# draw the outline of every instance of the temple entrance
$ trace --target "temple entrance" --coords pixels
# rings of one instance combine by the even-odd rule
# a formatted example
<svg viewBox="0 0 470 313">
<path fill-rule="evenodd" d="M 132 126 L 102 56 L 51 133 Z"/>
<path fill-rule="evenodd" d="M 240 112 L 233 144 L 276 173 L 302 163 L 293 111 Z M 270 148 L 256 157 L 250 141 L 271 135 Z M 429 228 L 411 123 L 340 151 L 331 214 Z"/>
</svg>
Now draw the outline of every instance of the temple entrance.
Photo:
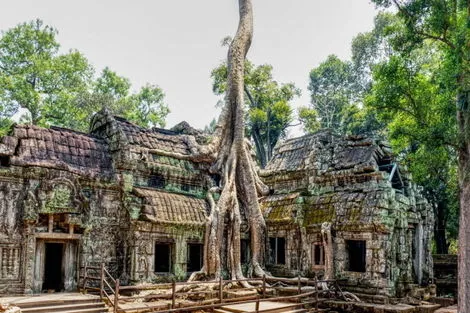
<svg viewBox="0 0 470 313">
<path fill-rule="evenodd" d="M 49 290 L 60 291 L 63 289 L 64 285 L 62 266 L 63 259 L 64 245 L 63 243 L 45 243 L 45 248 L 44 281 L 42 289 L 47 291 Z"/>
<path fill-rule="evenodd" d="M 47 292 L 74 291 L 77 287 L 77 281 L 76 277 L 77 271 L 78 241 L 74 240 L 60 240 L 47 238 L 45 239 L 37 239 L 36 244 L 35 261 L 33 287 L 33 293 Z"/>
</svg>

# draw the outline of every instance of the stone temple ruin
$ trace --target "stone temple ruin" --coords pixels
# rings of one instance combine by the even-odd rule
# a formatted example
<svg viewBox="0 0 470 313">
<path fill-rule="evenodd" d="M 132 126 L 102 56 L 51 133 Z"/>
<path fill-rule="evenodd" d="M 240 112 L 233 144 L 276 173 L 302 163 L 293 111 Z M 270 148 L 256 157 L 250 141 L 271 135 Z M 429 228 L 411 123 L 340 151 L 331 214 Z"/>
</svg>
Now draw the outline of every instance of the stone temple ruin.
<svg viewBox="0 0 470 313">
<path fill-rule="evenodd" d="M 183 122 L 171 130 L 141 128 L 104 110 L 93 116 L 89 134 L 55 127 L 48 129 L 25 125 L 15 125 L 8 135 L 0 139 L 0 293 L 38 293 L 48 290 L 76 290 L 80 266 L 94 262 L 105 262 L 124 283 L 152 282 L 163 276 L 173 275 L 181 279 L 202 267 L 203 237 L 209 206 L 205 198 L 208 190 L 219 183 L 219 177 L 209 174 L 209 163 L 189 161 L 191 153 L 186 142 L 191 138 L 202 144 L 208 137 Z M 334 255 L 334 275 L 347 290 L 364 294 L 391 296 L 403 296 L 415 286 L 427 284 L 433 276 L 430 250 L 433 222 L 432 210 L 405 172 L 396 164 L 388 147 L 381 142 L 361 137 L 340 137 L 326 131 L 286 141 L 276 147 L 274 157 L 260 175 L 273 192 L 260 201 L 268 225 L 266 268 L 276 275 L 306 275 L 324 272 L 325 256 L 320 234 L 320 225 L 324 222 L 332 223 Z M 242 263 L 249 260 L 249 240 L 246 223 L 242 223 Z M 166 156 L 164 151 L 180 153 L 178 159 Z"/>
</svg>

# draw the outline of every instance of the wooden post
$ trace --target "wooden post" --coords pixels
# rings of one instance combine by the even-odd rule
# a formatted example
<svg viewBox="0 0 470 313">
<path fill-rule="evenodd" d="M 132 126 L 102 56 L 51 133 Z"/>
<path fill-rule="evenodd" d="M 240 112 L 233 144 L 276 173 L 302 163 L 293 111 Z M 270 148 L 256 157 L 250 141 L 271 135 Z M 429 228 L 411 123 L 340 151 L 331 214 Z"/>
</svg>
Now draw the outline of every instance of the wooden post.
<svg viewBox="0 0 470 313">
<path fill-rule="evenodd" d="M 263 277 L 262 288 L 262 297 L 265 298 L 266 296 L 266 276 L 264 273 Z"/>
<path fill-rule="evenodd" d="M 258 296 L 255 304 L 255 312 L 258 313 L 259 311 L 259 305 L 260 305 L 259 301 L 259 297 Z"/>
<path fill-rule="evenodd" d="M 175 307 L 175 302 L 176 298 L 174 297 L 176 297 L 175 292 L 176 294 L 176 283 L 174 279 L 172 282 L 172 304 L 171 308 L 174 309 Z"/>
<path fill-rule="evenodd" d="M 315 288 L 315 309 L 316 311 L 314 312 L 318 312 L 318 282 L 316 274 L 314 278 Z"/>
<path fill-rule="evenodd" d="M 219 279 L 219 300 L 221 304 L 223 301 L 223 280 L 221 276 Z"/>
<path fill-rule="evenodd" d="M 86 292 L 86 288 L 87 274 L 87 262 L 85 262 L 84 271 L 83 278 L 82 287 L 82 291 L 85 292 Z"/>
<path fill-rule="evenodd" d="M 298 276 L 298 293 L 300 296 L 301 292 L 301 278 L 299 274 Z"/>
<path fill-rule="evenodd" d="M 103 301 L 103 297 L 104 283 L 104 262 L 101 262 L 100 273 L 100 300 Z"/>
<path fill-rule="evenodd" d="M 113 313 L 117 313 L 118 309 L 119 297 L 119 291 L 120 283 L 119 279 L 116 279 L 115 287 L 114 304 Z"/>
</svg>

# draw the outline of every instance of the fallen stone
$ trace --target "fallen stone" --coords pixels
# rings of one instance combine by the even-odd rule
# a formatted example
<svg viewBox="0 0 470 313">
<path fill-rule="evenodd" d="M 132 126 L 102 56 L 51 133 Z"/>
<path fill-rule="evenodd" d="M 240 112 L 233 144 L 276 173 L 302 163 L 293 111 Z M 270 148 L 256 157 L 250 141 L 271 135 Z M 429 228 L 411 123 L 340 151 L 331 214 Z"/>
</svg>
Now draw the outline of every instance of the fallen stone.
<svg viewBox="0 0 470 313">
<path fill-rule="evenodd" d="M 3 313 L 21 313 L 21 309 L 18 307 L 11 305 L 7 303 L 0 303 L 0 312 Z"/>
</svg>

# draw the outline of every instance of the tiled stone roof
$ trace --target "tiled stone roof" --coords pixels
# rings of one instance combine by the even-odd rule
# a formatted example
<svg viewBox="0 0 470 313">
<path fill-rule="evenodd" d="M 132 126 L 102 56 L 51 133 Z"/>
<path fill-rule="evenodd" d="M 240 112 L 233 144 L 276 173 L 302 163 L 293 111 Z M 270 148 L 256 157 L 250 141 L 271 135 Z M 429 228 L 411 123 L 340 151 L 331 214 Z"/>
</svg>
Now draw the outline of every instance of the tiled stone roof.
<svg viewBox="0 0 470 313">
<path fill-rule="evenodd" d="M 272 195 L 261 199 L 260 204 L 261 209 L 266 220 L 270 223 L 293 223 L 296 217 L 297 211 L 302 207 L 297 204 L 298 200 L 299 193 L 290 193 L 292 194 L 276 195 Z"/>
<path fill-rule="evenodd" d="M 183 224 L 190 225 L 205 225 L 208 208 L 208 204 L 205 200 L 189 196 L 161 191 L 148 188 L 133 188 L 134 194 L 143 199 L 143 207 L 141 215 L 145 220 L 157 223 Z"/>
<path fill-rule="evenodd" d="M 94 175 L 103 174 L 112 169 L 111 159 L 108 153 L 108 146 L 104 140 L 93 136 L 63 128 L 53 127 L 46 129 L 31 125 L 15 125 L 12 129 L 10 135 L 2 138 L 0 145 L 0 154 L 6 155 L 10 156 L 12 165 L 26 166 L 35 166 L 62 169 L 84 175 Z"/>
<path fill-rule="evenodd" d="M 336 135 L 329 131 L 323 131 L 317 133 L 287 140 L 277 146 L 273 153 L 273 157 L 266 168 L 266 172 L 275 172 L 298 171 L 313 170 L 321 172 L 336 171 L 354 168 L 357 170 L 367 167 L 371 171 L 373 166 L 377 164 L 377 159 L 389 152 L 383 143 L 372 139 L 360 136 L 355 136 L 343 137 Z"/>
<path fill-rule="evenodd" d="M 117 122 L 127 138 L 129 144 L 147 148 L 160 150 L 168 152 L 176 152 L 184 155 L 188 155 L 191 153 L 186 143 L 183 141 L 181 136 L 174 132 L 167 130 L 157 128 L 147 129 L 138 126 L 127 121 L 127 120 L 115 117 Z"/>
</svg>

